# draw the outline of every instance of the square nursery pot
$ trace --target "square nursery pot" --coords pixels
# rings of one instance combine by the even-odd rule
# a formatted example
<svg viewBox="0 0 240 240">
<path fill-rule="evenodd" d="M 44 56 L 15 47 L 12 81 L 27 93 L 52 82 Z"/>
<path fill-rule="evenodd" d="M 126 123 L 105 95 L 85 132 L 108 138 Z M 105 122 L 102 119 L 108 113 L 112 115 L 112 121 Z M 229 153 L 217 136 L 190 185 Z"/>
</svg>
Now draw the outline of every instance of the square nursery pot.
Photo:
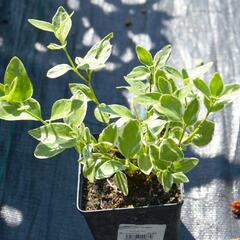
<svg viewBox="0 0 240 240">
<path fill-rule="evenodd" d="M 81 165 L 79 165 L 78 178 L 77 206 L 79 210 L 84 216 L 93 235 L 95 240 L 175 240 L 179 239 L 179 232 L 181 208 L 183 203 L 183 186 L 181 186 L 181 200 L 179 203 L 159 205 L 157 206 L 151 206 L 132 208 L 121 208 L 101 210 L 95 210 L 87 211 L 82 209 L 83 187 L 83 177 L 81 173 Z"/>
</svg>

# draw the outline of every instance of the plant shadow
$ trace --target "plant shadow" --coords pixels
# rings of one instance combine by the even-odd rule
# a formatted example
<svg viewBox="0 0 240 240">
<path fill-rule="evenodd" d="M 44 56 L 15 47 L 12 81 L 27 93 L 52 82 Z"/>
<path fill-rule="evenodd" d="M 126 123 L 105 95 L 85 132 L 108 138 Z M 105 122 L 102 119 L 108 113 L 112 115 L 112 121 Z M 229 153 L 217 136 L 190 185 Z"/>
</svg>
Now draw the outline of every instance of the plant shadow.
<svg viewBox="0 0 240 240">
<path fill-rule="evenodd" d="M 234 181 L 240 181 L 240 164 L 236 161 L 229 161 L 223 154 L 213 157 L 202 157 L 197 154 L 189 149 L 188 149 L 186 153 L 186 156 L 196 157 L 199 158 L 199 164 L 192 170 L 188 173 L 187 174 L 190 180 L 190 182 L 186 184 L 185 185 L 185 192 L 189 192 L 192 188 L 198 188 L 205 185 L 210 184 L 208 183 L 215 181 L 213 180 L 222 181 L 226 186 L 227 187 L 232 188 Z"/>
</svg>

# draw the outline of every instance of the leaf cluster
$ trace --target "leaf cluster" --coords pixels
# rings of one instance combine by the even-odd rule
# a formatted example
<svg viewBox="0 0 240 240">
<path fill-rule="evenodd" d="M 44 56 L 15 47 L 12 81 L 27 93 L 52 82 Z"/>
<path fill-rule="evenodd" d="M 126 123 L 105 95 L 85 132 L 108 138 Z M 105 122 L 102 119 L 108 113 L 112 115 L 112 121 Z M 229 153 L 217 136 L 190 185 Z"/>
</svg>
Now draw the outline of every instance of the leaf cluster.
<svg viewBox="0 0 240 240">
<path fill-rule="evenodd" d="M 17 120 L 35 120 L 43 124 L 39 128 L 30 130 L 29 134 L 39 142 L 34 153 L 37 158 L 42 159 L 53 157 L 69 148 L 75 148 L 79 156 L 79 161 L 83 167 L 83 174 L 91 182 L 112 177 L 117 187 L 124 195 L 128 195 L 128 176 L 141 172 L 146 175 L 155 176 L 166 192 L 170 190 L 173 184 L 185 183 L 189 181 L 186 174 L 199 163 L 197 158 L 185 158 L 184 149 L 189 145 L 194 145 L 200 147 L 207 145 L 213 138 L 215 123 L 209 119 L 209 114 L 223 110 L 225 106 L 233 101 L 240 94 L 240 84 L 225 84 L 218 73 L 214 73 L 208 84 L 202 77 L 211 67 L 212 63 L 205 64 L 188 70 L 184 69 L 179 70 L 167 64 L 172 48 L 169 44 L 160 50 L 153 56 L 144 46 L 136 45 L 136 54 L 140 64 L 132 69 L 124 78 L 128 85 L 120 87 L 127 89 L 133 96 L 131 108 L 117 104 L 110 104 L 100 103 L 92 87 L 92 76 L 94 72 L 104 68 L 106 62 L 111 54 L 112 48 L 111 41 L 113 34 L 109 34 L 89 49 L 85 56 L 77 56 L 74 61 L 67 50 L 67 38 L 72 25 L 72 14 L 68 14 L 63 7 L 59 7 L 51 22 L 29 19 L 30 23 L 37 28 L 54 34 L 59 43 L 50 43 L 47 47 L 51 50 L 61 50 L 65 52 L 68 63 L 57 64 L 47 72 L 47 78 L 57 78 L 70 71 L 76 72 L 82 83 L 70 83 L 69 87 L 72 94 L 71 98 L 58 100 L 53 104 L 49 119 L 42 119 L 40 105 L 32 96 L 33 92 L 32 85 L 22 62 L 16 57 L 12 58 L 7 67 L 4 78 L 4 83 L 0 85 L 0 119 L 12 121 Z M 93 102 L 95 106 L 94 115 L 98 121 L 102 122 L 106 125 L 98 137 L 92 135 L 89 129 L 84 124 L 89 102 Z M 205 109 L 206 115 L 202 118 L 198 115 L 201 108 Z"/>
</svg>

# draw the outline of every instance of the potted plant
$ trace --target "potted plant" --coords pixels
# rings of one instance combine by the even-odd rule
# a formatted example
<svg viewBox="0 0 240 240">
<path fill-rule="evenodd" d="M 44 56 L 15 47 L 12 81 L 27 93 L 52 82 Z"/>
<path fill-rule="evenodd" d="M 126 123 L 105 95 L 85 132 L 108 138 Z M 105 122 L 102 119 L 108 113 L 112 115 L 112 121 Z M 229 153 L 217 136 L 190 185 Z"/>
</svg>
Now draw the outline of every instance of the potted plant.
<svg viewBox="0 0 240 240">
<path fill-rule="evenodd" d="M 64 50 L 69 63 L 56 65 L 47 72 L 47 78 L 57 78 L 72 70 L 81 79 L 82 83 L 69 84 L 72 95 L 71 99 L 60 99 L 53 104 L 50 119 L 42 119 L 40 105 L 37 100 L 32 97 L 33 91 L 32 84 L 21 60 L 14 56 L 8 64 L 4 77 L 4 83 L 0 85 L 0 119 L 7 120 L 31 120 L 38 121 L 43 125 L 35 129 L 30 130 L 29 134 L 39 142 L 34 153 L 35 157 L 42 159 L 53 157 L 69 148 L 74 148 L 79 155 L 80 170 L 79 175 L 78 204 L 92 231 L 95 239 L 114 239 L 123 240 L 130 239 L 173 240 L 178 238 L 178 228 L 180 220 L 180 212 L 183 201 L 182 184 L 189 181 L 186 173 L 198 164 L 198 158 L 184 157 L 184 151 L 188 145 L 194 145 L 200 147 L 207 145 L 212 139 L 214 132 L 214 122 L 208 119 L 210 114 L 220 111 L 236 97 L 239 96 L 240 84 L 224 84 L 219 74 L 214 72 L 209 84 L 199 78 L 211 68 L 212 62 L 189 70 L 183 69 L 179 71 L 167 64 L 171 51 L 171 46 L 167 45 L 153 56 L 143 47 L 137 44 L 136 51 L 140 64 L 124 77 L 128 85 L 120 87 L 127 89 L 132 95 L 131 109 L 121 105 L 100 103 L 92 87 L 92 77 L 94 72 L 103 68 L 111 53 L 112 47 L 110 41 L 114 34 L 109 34 L 91 48 L 84 57 L 77 57 L 73 60 L 67 50 L 67 37 L 72 25 L 71 18 L 72 14 L 68 14 L 63 7 L 59 7 L 51 22 L 29 19 L 30 23 L 37 28 L 54 34 L 59 43 L 48 44 L 48 50 Z M 105 124 L 103 130 L 97 135 L 93 135 L 83 123 L 89 102 L 93 102 L 95 106 L 94 114 L 97 120 Z M 199 114 L 201 108 L 206 114 L 201 118 Z"/>
</svg>

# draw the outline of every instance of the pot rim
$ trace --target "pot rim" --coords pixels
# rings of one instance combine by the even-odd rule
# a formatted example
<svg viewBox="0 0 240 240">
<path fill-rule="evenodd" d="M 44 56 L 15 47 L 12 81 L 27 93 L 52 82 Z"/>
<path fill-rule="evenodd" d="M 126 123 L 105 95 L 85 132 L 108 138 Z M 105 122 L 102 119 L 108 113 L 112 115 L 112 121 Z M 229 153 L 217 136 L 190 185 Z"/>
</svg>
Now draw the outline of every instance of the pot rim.
<svg viewBox="0 0 240 240">
<path fill-rule="evenodd" d="M 78 210 L 83 213 L 87 213 L 102 212 L 116 211 L 127 210 L 141 209 L 154 208 L 160 208 L 169 207 L 180 206 L 183 204 L 184 200 L 184 189 L 183 184 L 180 184 L 180 195 L 181 199 L 180 202 L 176 203 L 171 203 L 159 205 L 145 206 L 130 208 L 116 208 L 108 209 L 90 210 L 85 210 L 81 209 L 81 201 L 80 197 L 81 183 L 81 179 L 82 175 L 81 170 L 81 163 L 79 163 L 78 168 L 78 173 L 77 190 L 76 205 Z"/>
</svg>

